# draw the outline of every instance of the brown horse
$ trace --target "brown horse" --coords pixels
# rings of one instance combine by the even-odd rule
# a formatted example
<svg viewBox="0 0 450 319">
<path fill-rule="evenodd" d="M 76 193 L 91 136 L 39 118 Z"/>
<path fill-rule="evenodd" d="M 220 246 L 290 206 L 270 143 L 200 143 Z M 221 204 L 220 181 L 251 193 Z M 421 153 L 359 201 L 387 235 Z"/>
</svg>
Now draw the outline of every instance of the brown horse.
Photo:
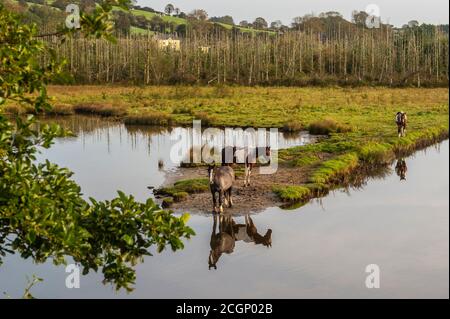
<svg viewBox="0 0 450 319">
<path fill-rule="evenodd" d="M 217 269 L 217 263 L 223 253 L 229 254 L 233 253 L 235 246 L 235 239 L 234 232 L 232 224 L 232 217 L 228 216 L 220 215 L 221 216 L 213 215 L 213 230 L 211 235 L 210 244 L 210 248 L 211 248 L 208 260 L 209 268 L 210 269 L 212 268 Z M 217 220 L 219 217 L 219 230 L 217 233 Z"/>
<path fill-rule="evenodd" d="M 231 215 L 219 215 L 214 214 L 213 219 L 213 228 L 210 241 L 210 248 L 211 248 L 208 260 L 209 268 L 217 269 L 217 263 L 223 254 L 233 254 L 235 247 L 237 241 L 243 241 L 249 243 L 253 243 L 257 245 L 262 245 L 268 247 L 268 248 L 272 246 L 272 230 L 269 228 L 264 236 L 258 233 L 257 229 L 249 215 L 245 215 L 245 225 L 235 223 Z M 219 228 L 217 233 L 217 225 L 219 219 Z"/>
<path fill-rule="evenodd" d="M 219 167 L 209 166 L 208 171 L 210 185 L 210 189 L 212 194 L 213 202 L 213 206 L 214 212 L 218 212 L 223 213 L 223 206 L 225 201 L 230 208 L 233 204 L 232 197 L 232 193 L 233 183 L 235 179 L 235 174 L 233 168 L 226 166 Z M 219 195 L 219 206 L 217 206 L 217 200 L 216 196 L 217 192 Z"/>
<path fill-rule="evenodd" d="M 405 112 L 397 112 L 395 120 L 397 125 L 398 131 L 398 137 L 402 137 L 406 135 L 407 121 L 408 121 L 407 116 Z"/>
<path fill-rule="evenodd" d="M 233 223 L 234 232 L 236 241 L 252 242 L 258 245 L 262 245 L 268 247 L 268 248 L 272 246 L 272 230 L 268 229 L 264 235 L 259 234 L 257 229 L 252 219 L 249 215 L 245 215 L 245 225 Z"/>
<path fill-rule="evenodd" d="M 226 147 L 222 149 L 222 166 L 231 166 L 234 164 L 244 164 L 245 171 L 244 172 L 244 187 L 250 186 L 250 178 L 254 167 L 257 163 L 259 159 L 263 158 L 266 163 L 270 163 L 271 149 L 270 147 L 243 148 L 232 147 Z"/>
</svg>

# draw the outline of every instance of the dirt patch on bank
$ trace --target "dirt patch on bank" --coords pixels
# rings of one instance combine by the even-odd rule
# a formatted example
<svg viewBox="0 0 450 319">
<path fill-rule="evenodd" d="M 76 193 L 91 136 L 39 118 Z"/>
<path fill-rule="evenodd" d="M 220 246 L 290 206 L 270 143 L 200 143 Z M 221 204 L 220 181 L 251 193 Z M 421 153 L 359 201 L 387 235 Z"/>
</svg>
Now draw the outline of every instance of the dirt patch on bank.
<svg viewBox="0 0 450 319">
<path fill-rule="evenodd" d="M 243 214 L 259 212 L 269 207 L 279 206 L 283 204 L 272 191 L 273 185 L 297 185 L 305 182 L 309 173 L 309 169 L 294 167 L 280 166 L 275 174 L 267 175 L 259 174 L 259 168 L 254 168 L 251 179 L 251 185 L 247 187 L 243 187 L 243 176 L 237 176 L 234 183 L 233 194 L 234 207 L 225 209 L 227 213 L 236 214 Z M 213 208 L 211 192 L 202 193 L 189 195 L 187 199 L 181 202 L 173 204 L 170 208 L 176 212 L 211 213 Z M 167 177 L 165 185 L 172 185 L 179 180 L 184 179 L 207 178 L 207 167 L 198 167 L 196 168 L 180 168 L 176 171 L 167 173 Z"/>
</svg>

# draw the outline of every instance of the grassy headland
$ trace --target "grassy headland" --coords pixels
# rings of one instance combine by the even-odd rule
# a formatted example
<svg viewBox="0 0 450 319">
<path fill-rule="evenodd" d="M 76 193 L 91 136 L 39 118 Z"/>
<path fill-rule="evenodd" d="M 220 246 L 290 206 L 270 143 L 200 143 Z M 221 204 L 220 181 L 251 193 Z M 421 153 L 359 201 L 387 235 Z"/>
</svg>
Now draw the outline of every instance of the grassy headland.
<svg viewBox="0 0 450 319">
<path fill-rule="evenodd" d="M 341 183 L 353 171 L 360 166 L 373 167 L 388 163 L 395 158 L 448 137 L 449 120 L 448 105 L 449 91 L 443 88 L 429 89 L 408 88 L 404 89 L 380 88 L 295 88 L 273 87 L 266 88 L 250 87 L 145 87 L 73 86 L 51 86 L 49 92 L 58 100 L 54 113 L 59 114 L 87 113 L 118 118 L 130 124 L 189 125 L 193 119 L 202 119 L 204 125 L 238 127 L 276 127 L 287 131 L 308 130 L 312 133 L 326 134 L 330 137 L 312 145 L 280 151 L 279 160 L 281 166 L 298 167 L 308 171 L 307 178 L 299 185 L 274 185 L 274 192 L 284 201 L 301 201 L 316 196 L 318 190 L 325 191 L 334 185 Z M 394 119 L 397 110 L 407 112 L 409 120 L 407 137 L 398 139 Z M 9 105 L 10 112 L 25 111 Z"/>
</svg>

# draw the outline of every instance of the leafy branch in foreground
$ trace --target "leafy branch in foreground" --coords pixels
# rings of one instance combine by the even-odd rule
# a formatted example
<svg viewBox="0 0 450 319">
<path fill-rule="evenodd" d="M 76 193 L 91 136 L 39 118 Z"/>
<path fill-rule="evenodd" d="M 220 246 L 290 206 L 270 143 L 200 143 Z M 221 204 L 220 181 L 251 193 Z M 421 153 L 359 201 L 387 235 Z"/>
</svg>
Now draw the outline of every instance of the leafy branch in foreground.
<svg viewBox="0 0 450 319">
<path fill-rule="evenodd" d="M 188 238 L 195 234 L 186 224 L 188 216 L 176 217 L 169 212 L 162 210 L 150 199 L 143 203 L 136 202 L 133 197 L 120 192 L 118 197 L 110 201 L 99 202 L 94 199 L 84 200 L 80 188 L 71 178 L 73 173 L 50 162 L 36 163 L 36 154 L 40 148 L 49 148 L 56 137 L 64 136 L 68 133 L 56 125 L 42 125 L 32 116 L 25 119 L 16 118 L 15 124 L 1 114 L 1 108 L 11 102 L 31 106 L 38 112 L 51 108 L 45 85 L 60 73 L 62 63 L 56 61 L 54 55 L 50 54 L 50 60 L 44 67 L 38 63 L 37 57 L 51 50 L 36 38 L 37 32 L 36 26 L 21 24 L 19 16 L 9 12 L 0 4 L 0 199 L 0 259 L 8 253 L 19 252 L 23 258 L 32 258 L 37 262 L 44 262 L 50 259 L 56 264 L 65 264 L 65 256 L 70 256 L 83 267 L 84 275 L 91 270 L 97 271 L 101 268 L 104 275 L 104 281 L 115 284 L 117 289 L 124 288 L 130 291 L 135 279 L 135 273 L 132 267 L 146 255 L 151 255 L 150 249 L 154 245 L 159 253 L 168 245 L 174 251 L 183 248 L 182 238 Z M 81 32 L 88 36 L 111 38 L 109 13 L 113 4 L 125 6 L 129 0 L 108 0 L 103 2 L 91 16 L 83 15 Z"/>
</svg>

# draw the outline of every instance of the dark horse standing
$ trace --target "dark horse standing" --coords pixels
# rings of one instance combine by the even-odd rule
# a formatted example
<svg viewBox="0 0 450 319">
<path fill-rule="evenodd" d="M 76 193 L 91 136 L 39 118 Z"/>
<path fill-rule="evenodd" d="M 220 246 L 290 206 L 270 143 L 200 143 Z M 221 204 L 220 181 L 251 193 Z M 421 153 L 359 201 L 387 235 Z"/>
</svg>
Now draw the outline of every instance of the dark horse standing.
<svg viewBox="0 0 450 319">
<path fill-rule="evenodd" d="M 253 168 L 261 157 L 265 159 L 266 163 L 270 163 L 271 149 L 270 147 L 243 148 L 232 147 L 226 147 L 222 149 L 222 166 L 230 166 L 233 164 L 244 164 L 245 169 L 244 180 L 244 187 L 250 186 L 250 179 L 252 172 Z"/>
<path fill-rule="evenodd" d="M 402 137 L 406 135 L 407 121 L 408 121 L 407 116 L 405 112 L 397 112 L 395 120 L 397 125 L 398 131 L 398 137 Z"/>
</svg>

